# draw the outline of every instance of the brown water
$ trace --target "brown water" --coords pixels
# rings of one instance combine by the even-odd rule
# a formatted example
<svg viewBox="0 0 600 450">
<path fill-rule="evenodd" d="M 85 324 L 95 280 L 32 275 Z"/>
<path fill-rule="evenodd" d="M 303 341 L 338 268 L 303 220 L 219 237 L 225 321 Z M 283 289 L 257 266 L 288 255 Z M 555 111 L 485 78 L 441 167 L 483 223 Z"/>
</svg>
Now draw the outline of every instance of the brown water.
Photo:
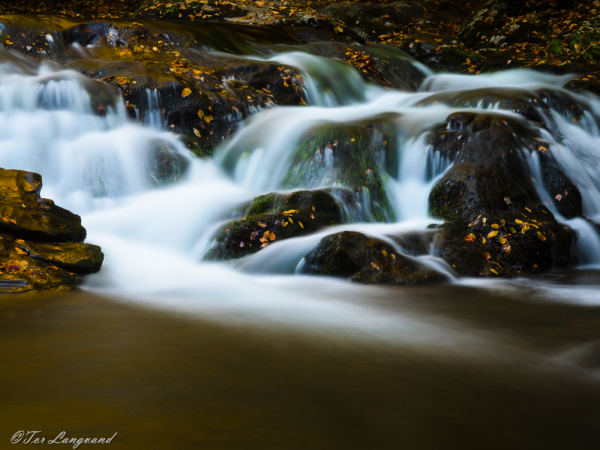
<svg viewBox="0 0 600 450">
<path fill-rule="evenodd" d="M 600 448 L 600 307 L 529 301 L 527 289 L 498 293 L 476 288 L 447 286 L 427 288 L 383 289 L 369 301 L 391 312 L 420 317 L 434 330 L 440 327 L 466 339 L 446 348 L 422 342 L 383 341 L 354 335 L 269 325 L 235 325 L 195 316 L 158 311 L 85 293 L 0 297 L 0 449 L 16 448 L 9 440 L 18 430 L 41 430 L 40 437 L 53 438 L 63 429 L 70 437 L 109 437 L 118 432 L 110 448 L 133 449 L 574 449 Z M 597 282 L 597 274 L 579 274 L 576 283 Z"/>
</svg>

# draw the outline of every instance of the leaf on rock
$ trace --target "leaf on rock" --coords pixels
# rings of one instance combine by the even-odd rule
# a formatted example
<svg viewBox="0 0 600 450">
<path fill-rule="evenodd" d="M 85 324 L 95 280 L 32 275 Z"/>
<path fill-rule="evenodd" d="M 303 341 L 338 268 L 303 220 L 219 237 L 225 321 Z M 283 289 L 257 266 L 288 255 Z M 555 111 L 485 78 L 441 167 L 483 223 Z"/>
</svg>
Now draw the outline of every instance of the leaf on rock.
<svg viewBox="0 0 600 450">
<path fill-rule="evenodd" d="M 496 236 L 497 236 L 498 232 L 499 231 L 491 231 L 487 236 L 488 239 L 492 238 Z"/>
<path fill-rule="evenodd" d="M 194 134 L 198 137 L 202 137 L 201 136 L 200 131 L 195 128 L 193 128 L 193 130 Z"/>
<path fill-rule="evenodd" d="M 262 228 L 266 228 L 267 225 L 264 223 L 259 221 L 258 223 L 257 221 L 257 225 L 261 227 Z"/>
<path fill-rule="evenodd" d="M 204 120 L 206 123 L 210 123 L 213 119 L 213 116 L 211 115 L 206 115 L 208 116 L 204 116 Z"/>
<path fill-rule="evenodd" d="M 187 88 L 184 88 L 186 89 L 183 89 L 182 93 L 182 97 L 186 97 L 190 95 L 192 93 L 191 89 Z"/>
<path fill-rule="evenodd" d="M 537 234 L 538 238 L 542 241 L 546 241 L 546 238 L 542 232 L 538 231 Z"/>
<path fill-rule="evenodd" d="M 203 119 L 205 115 L 205 114 L 200 108 L 197 113 L 198 117 L 201 119 Z"/>
</svg>

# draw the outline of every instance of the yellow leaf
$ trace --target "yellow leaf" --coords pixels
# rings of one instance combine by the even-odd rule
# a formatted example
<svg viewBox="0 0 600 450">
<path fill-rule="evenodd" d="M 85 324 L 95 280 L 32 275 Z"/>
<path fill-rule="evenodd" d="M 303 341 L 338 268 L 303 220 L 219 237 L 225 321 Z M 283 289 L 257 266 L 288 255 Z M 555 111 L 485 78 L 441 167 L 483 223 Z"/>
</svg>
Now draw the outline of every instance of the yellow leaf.
<svg viewBox="0 0 600 450">
<path fill-rule="evenodd" d="M 387 252 L 384 250 L 382 250 L 382 253 L 384 257 L 387 257 Z"/>
<path fill-rule="evenodd" d="M 498 233 L 498 231 L 491 231 L 487 236 L 488 239 L 495 237 Z"/>
<path fill-rule="evenodd" d="M 276 238 L 275 234 L 272 231 L 269 236 L 269 239 L 272 241 L 274 241 Z"/>
<path fill-rule="evenodd" d="M 206 123 L 210 123 L 213 119 L 213 116 L 211 115 L 207 115 L 209 116 L 204 116 L 204 120 Z"/>
<path fill-rule="evenodd" d="M 283 227 L 286 227 L 288 224 L 288 222 L 284 222 L 283 225 Z"/>
<path fill-rule="evenodd" d="M 204 116 L 205 115 L 203 111 L 201 110 L 202 109 L 198 110 L 197 114 L 200 119 L 202 119 Z"/>
<path fill-rule="evenodd" d="M 299 221 L 300 222 L 298 222 L 301 228 L 304 228 L 303 224 Z"/>
<path fill-rule="evenodd" d="M 337 29 L 336 30 L 341 33 L 343 33 L 343 28 L 339 26 L 335 28 Z"/>
<path fill-rule="evenodd" d="M 312 205 L 312 210 L 315 211 L 315 207 L 313 206 Z"/>
<path fill-rule="evenodd" d="M 522 227 L 521 229 L 521 233 L 524 234 L 529 230 L 529 224 L 525 223 Z"/>
<path fill-rule="evenodd" d="M 516 229 L 514 228 L 510 228 L 511 233 L 515 234 L 516 233 Z"/>
<path fill-rule="evenodd" d="M 183 89 L 182 93 L 182 97 L 186 97 L 190 95 L 192 93 L 191 89 L 187 88 L 184 88 L 186 89 Z"/>
<path fill-rule="evenodd" d="M 538 237 L 541 241 L 545 241 L 546 239 L 546 238 L 542 232 L 538 231 L 537 233 Z"/>
<path fill-rule="evenodd" d="M 507 238 L 503 236 L 499 238 L 500 243 L 502 244 L 506 244 L 507 242 Z"/>
<path fill-rule="evenodd" d="M 518 224 L 523 224 L 523 221 L 522 221 L 518 219 L 517 219 L 514 221 Z"/>
<path fill-rule="evenodd" d="M 9 40 L 4 41 L 6 42 L 6 44 L 10 45 L 14 44 Z"/>
<path fill-rule="evenodd" d="M 484 245 L 487 241 L 485 237 L 482 237 L 482 242 Z"/>
<path fill-rule="evenodd" d="M 499 227 L 499 225 L 497 224 L 492 224 L 491 227 L 495 229 L 498 229 Z"/>
<path fill-rule="evenodd" d="M 257 225 L 261 227 L 261 228 L 265 228 L 267 225 L 264 223 L 259 221 L 258 223 L 257 221 Z"/>
<path fill-rule="evenodd" d="M 470 58 L 467 58 L 466 60 L 466 64 L 470 64 L 471 60 L 470 62 Z"/>
<path fill-rule="evenodd" d="M 498 273 L 496 270 L 492 269 L 490 269 L 490 271 L 497 275 Z"/>
<path fill-rule="evenodd" d="M 530 213 L 532 212 L 531 209 L 530 209 L 527 207 L 524 208 Z"/>
<path fill-rule="evenodd" d="M 288 218 L 288 219 L 290 223 L 294 223 L 291 217 Z"/>
<path fill-rule="evenodd" d="M 27 254 L 27 252 L 20 249 L 20 248 L 17 247 L 15 248 L 18 254 Z"/>
<path fill-rule="evenodd" d="M 193 130 L 194 134 L 198 137 L 201 137 L 201 135 L 199 131 L 195 128 L 193 128 Z"/>
<path fill-rule="evenodd" d="M 157 47 L 153 47 L 152 50 L 154 51 L 158 51 L 158 48 Z"/>
</svg>

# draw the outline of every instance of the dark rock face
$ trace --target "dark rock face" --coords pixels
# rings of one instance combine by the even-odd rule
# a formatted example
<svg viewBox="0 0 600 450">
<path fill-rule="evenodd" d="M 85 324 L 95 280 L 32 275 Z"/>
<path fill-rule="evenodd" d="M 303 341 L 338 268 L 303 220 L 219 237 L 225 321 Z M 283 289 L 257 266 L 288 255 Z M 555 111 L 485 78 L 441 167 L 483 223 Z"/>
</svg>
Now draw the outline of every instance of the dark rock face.
<svg viewBox="0 0 600 450">
<path fill-rule="evenodd" d="M 393 30 L 397 24 L 406 25 L 422 15 L 425 10 L 423 6 L 416 2 L 398 2 L 384 4 L 372 3 L 333 3 L 318 10 L 323 14 L 331 16 L 341 20 L 353 28 L 360 34 L 371 39 L 379 35 L 388 33 Z"/>
<path fill-rule="evenodd" d="M 34 173 L 15 170 L 8 170 L 0 169 L 0 232 L 10 234 L 35 241 L 50 242 L 82 242 L 87 234 L 81 223 L 81 217 L 55 205 L 52 200 L 40 198 L 40 193 L 42 186 L 42 180 L 40 175 Z"/>
<path fill-rule="evenodd" d="M 2 217 L 0 224 L 0 292 L 21 292 L 48 289 L 71 289 L 81 282 L 80 276 L 100 271 L 104 255 L 98 246 L 82 243 L 87 233 L 82 226 L 80 217 L 55 205 L 52 201 L 40 197 L 42 182 L 41 176 L 30 172 L 0 169 L 0 213 Z"/>
<path fill-rule="evenodd" d="M 443 35 L 427 34 L 423 33 L 414 35 L 406 39 L 400 48 L 408 54 L 431 69 L 437 72 L 451 72 L 456 73 L 467 72 L 469 66 L 464 64 L 467 58 L 474 63 L 482 59 L 477 53 L 467 52 L 458 48 L 457 39 L 450 39 Z"/>
<path fill-rule="evenodd" d="M 568 179 L 552 156 L 546 152 L 542 152 L 540 156 L 543 181 L 558 212 L 567 219 L 583 216 L 583 203 L 581 193 L 575 184 Z"/>
<path fill-rule="evenodd" d="M 449 121 L 461 119 L 462 123 L 459 133 L 463 133 L 464 144 L 452 147 L 455 151 L 453 160 L 458 161 L 433 188 L 429 200 L 430 211 L 435 216 L 446 220 L 436 236 L 435 246 L 438 254 L 455 268 L 461 275 L 474 276 L 492 276 L 497 275 L 512 276 L 536 273 L 570 263 L 571 247 L 576 236 L 573 231 L 558 223 L 550 211 L 540 202 L 530 173 L 521 153 L 524 143 L 528 138 L 519 125 L 502 119 L 481 117 L 477 119 L 464 115 L 449 117 Z M 559 181 L 567 182 L 552 164 L 546 164 L 548 175 L 543 177 L 551 183 L 562 187 Z M 573 184 L 569 184 L 574 200 L 572 213 L 581 214 L 581 202 L 576 202 L 578 192 Z"/>
<path fill-rule="evenodd" d="M 438 152 L 441 158 L 448 162 L 467 162 L 461 169 L 461 179 L 466 177 L 473 180 L 479 176 L 479 171 L 483 168 L 494 176 L 502 175 L 502 179 L 497 181 L 499 187 L 504 182 L 508 184 L 502 189 L 515 191 L 510 198 L 516 201 L 517 197 L 525 199 L 535 198 L 535 186 L 528 182 L 511 184 L 515 175 L 519 181 L 532 178 L 524 164 L 522 150 L 538 153 L 542 174 L 542 180 L 544 187 L 554 200 L 555 205 L 560 213 L 567 218 L 580 217 L 583 209 L 581 194 L 575 184 L 568 179 L 551 153 L 550 146 L 542 141 L 540 135 L 523 121 L 492 114 L 454 113 L 436 130 L 431 135 L 432 152 Z M 526 109 L 526 102 L 522 107 L 524 112 L 533 115 L 538 109 Z M 503 198 L 498 198 L 494 204 L 494 208 L 502 208 Z M 445 212 L 431 210 L 436 216 L 445 217 Z M 517 195 L 522 187 L 526 187 L 527 191 Z M 540 120 L 547 115 L 537 116 Z M 476 169 L 471 163 L 479 164 Z M 520 104 L 513 103 L 515 109 Z"/>
<path fill-rule="evenodd" d="M 366 284 L 391 284 L 400 285 L 441 283 L 447 280 L 444 276 L 421 265 L 415 261 L 396 252 L 392 246 L 380 240 L 371 238 L 356 232 L 341 232 L 324 238 L 315 249 L 306 256 L 301 272 L 307 274 L 331 276 L 349 278 L 354 281 Z"/>
<path fill-rule="evenodd" d="M 298 191 L 288 195 L 273 193 L 257 197 L 244 210 L 244 217 L 229 224 L 217 234 L 213 246 L 205 255 L 204 260 L 229 260 L 242 257 L 254 253 L 276 241 L 309 234 L 323 227 L 341 223 L 342 219 L 341 209 L 331 194 L 325 191 Z"/>
</svg>

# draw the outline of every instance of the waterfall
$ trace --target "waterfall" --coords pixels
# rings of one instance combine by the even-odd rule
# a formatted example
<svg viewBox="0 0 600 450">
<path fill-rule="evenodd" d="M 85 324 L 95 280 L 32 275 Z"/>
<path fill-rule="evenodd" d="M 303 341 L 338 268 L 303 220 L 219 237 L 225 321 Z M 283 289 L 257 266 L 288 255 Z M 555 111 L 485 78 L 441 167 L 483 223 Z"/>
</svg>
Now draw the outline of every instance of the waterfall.
<svg viewBox="0 0 600 450">
<path fill-rule="evenodd" d="M 533 93 L 540 89 L 559 90 L 568 78 L 520 70 L 478 76 L 428 75 L 420 92 L 410 93 L 377 87 L 364 81 L 351 67 L 334 60 L 296 51 L 279 53 L 269 58 L 301 70 L 310 102 L 309 106 L 268 108 L 247 119 L 233 136 L 217 148 L 212 159 L 193 158 L 174 135 L 163 131 L 156 91 L 147 91 L 149 109 L 144 126 L 128 121 L 124 103 L 108 86 L 54 66 L 24 64 L 13 54 L 0 65 L 0 163 L 3 167 L 40 172 L 45 183 L 42 195 L 79 214 L 88 232 L 88 242 L 101 245 L 106 255 L 103 271 L 88 278 L 86 287 L 115 295 L 157 297 L 168 303 L 175 298 L 197 301 L 209 298 L 206 308 L 241 308 L 250 311 L 266 306 L 294 310 L 290 303 L 277 300 L 290 295 L 284 285 L 268 276 L 276 273 L 292 278 L 303 257 L 327 234 L 350 229 L 391 242 L 400 254 L 403 249 L 387 237 L 397 232 L 424 231 L 434 220 L 427 216 L 427 199 L 432 187 L 452 163 L 431 151 L 427 134 L 454 111 L 486 111 L 488 107 L 456 107 L 440 102 L 426 102 L 440 93 L 454 93 L 489 87 L 508 90 L 516 85 Z M 216 230 L 236 208 L 263 193 L 327 187 L 346 188 L 349 184 L 335 169 L 335 142 L 319 148 L 303 148 L 319 161 L 319 166 L 299 165 L 297 157 L 308 136 L 327 127 L 349 129 L 378 122 L 395 131 L 389 141 L 373 137 L 376 169 L 381 175 L 391 207 L 386 223 L 376 223 L 372 215 L 373 193 L 362 189 L 354 224 L 339 225 L 308 236 L 278 242 L 244 260 L 223 264 L 200 262 Z M 556 130 L 540 129 L 566 175 L 578 180 L 588 218 L 600 219 L 600 133 L 596 125 L 600 120 L 600 101 L 587 98 L 586 121 L 571 123 L 558 111 L 552 112 Z M 584 264 L 598 264 L 600 255 L 598 235 L 583 219 L 566 220 L 553 210 L 555 216 L 579 231 L 579 260 Z M 153 157 L 159 146 L 183 166 L 177 182 L 161 183 L 153 173 Z M 302 303 L 306 297 L 327 298 L 327 288 L 319 293 L 293 280 L 293 298 Z M 452 277 L 452 270 L 442 261 L 427 254 L 418 258 L 425 264 Z M 321 279 L 318 286 L 346 286 L 338 281 Z M 541 199 L 547 203 L 548 194 L 540 190 Z M 100 91 L 109 102 L 96 100 Z M 499 114 L 515 114 L 495 108 Z"/>
</svg>

